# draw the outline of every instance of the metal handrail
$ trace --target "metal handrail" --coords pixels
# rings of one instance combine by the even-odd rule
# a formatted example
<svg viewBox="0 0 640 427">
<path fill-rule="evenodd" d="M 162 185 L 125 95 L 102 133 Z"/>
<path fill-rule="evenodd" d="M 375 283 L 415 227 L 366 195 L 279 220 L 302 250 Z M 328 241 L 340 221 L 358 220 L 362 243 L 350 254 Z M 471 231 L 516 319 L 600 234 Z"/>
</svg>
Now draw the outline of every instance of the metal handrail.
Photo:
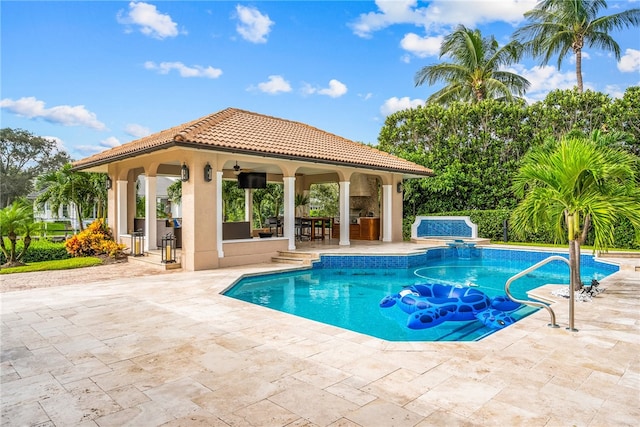
<svg viewBox="0 0 640 427">
<path fill-rule="evenodd" d="M 570 266 L 569 262 L 566 258 L 557 255 L 553 255 L 539 262 L 515 275 L 508 279 L 505 285 L 505 292 L 510 299 L 518 303 L 532 306 L 546 309 L 549 313 L 551 318 L 551 322 L 548 326 L 555 328 L 559 327 L 556 323 L 556 319 L 554 311 L 546 304 L 540 302 L 527 300 L 520 300 L 516 298 L 510 293 L 509 289 L 512 282 L 535 270 L 552 261 L 560 260 L 566 263 Z M 573 298 L 569 298 L 570 301 L 569 306 L 570 310 L 569 311 L 570 325 L 568 329 L 575 330 L 573 327 Z"/>
</svg>

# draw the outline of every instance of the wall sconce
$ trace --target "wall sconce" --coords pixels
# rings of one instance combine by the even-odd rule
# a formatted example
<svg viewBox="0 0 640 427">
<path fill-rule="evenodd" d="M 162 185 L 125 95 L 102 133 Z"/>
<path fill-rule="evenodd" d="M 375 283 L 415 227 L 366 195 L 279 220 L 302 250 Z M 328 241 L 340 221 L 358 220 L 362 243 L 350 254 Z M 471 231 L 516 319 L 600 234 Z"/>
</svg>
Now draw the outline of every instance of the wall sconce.
<svg viewBox="0 0 640 427">
<path fill-rule="evenodd" d="M 212 181 L 212 168 L 208 162 L 204 168 L 204 179 L 207 183 L 208 182 Z"/>
<path fill-rule="evenodd" d="M 105 183 L 105 187 L 108 191 L 109 190 L 112 188 L 112 179 L 107 175 Z"/>
<path fill-rule="evenodd" d="M 182 166 L 181 169 L 181 181 L 183 182 L 187 182 L 189 179 L 189 169 L 185 162 Z"/>
<path fill-rule="evenodd" d="M 396 186 L 397 193 L 402 193 L 403 189 L 403 185 L 402 182 L 398 182 Z"/>
</svg>

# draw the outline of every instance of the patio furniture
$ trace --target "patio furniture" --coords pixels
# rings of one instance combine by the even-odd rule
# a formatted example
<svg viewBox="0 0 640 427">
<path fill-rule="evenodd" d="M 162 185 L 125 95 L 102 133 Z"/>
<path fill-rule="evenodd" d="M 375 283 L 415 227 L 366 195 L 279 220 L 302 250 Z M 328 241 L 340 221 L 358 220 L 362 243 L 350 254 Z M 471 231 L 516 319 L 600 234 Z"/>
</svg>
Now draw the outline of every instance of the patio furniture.
<svg viewBox="0 0 640 427">
<path fill-rule="evenodd" d="M 311 220 L 307 218 L 297 217 L 295 219 L 295 237 L 297 241 L 306 240 L 310 240 L 312 235 L 312 231 L 313 229 Z"/>
<path fill-rule="evenodd" d="M 274 227 L 275 229 L 275 235 L 278 236 L 283 234 L 283 225 L 281 220 L 277 217 L 269 217 L 266 224 L 269 229 L 269 231 L 273 233 Z"/>
</svg>

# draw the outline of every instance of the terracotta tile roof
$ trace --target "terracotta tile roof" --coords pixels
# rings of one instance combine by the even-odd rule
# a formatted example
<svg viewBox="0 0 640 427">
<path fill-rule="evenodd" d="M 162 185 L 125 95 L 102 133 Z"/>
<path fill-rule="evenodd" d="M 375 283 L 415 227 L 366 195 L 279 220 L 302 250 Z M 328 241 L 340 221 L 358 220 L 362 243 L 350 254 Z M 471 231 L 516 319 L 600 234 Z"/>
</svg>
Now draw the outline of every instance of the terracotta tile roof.
<svg viewBox="0 0 640 427">
<path fill-rule="evenodd" d="M 268 116 L 233 108 L 228 108 L 219 112 L 157 133 L 122 145 L 75 162 L 73 166 L 79 170 L 116 161 L 173 146 L 179 146 L 249 154 L 314 162 L 367 168 L 421 176 L 428 176 L 433 174 L 432 170 L 360 143 L 343 138 L 302 123 Z"/>
</svg>

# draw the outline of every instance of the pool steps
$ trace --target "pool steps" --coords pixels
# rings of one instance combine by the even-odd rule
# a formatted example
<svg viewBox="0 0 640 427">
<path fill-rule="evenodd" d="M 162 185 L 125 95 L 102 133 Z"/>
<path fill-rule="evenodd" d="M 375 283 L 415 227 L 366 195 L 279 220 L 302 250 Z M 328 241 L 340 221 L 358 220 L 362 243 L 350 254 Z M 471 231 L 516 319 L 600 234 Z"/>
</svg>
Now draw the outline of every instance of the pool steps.
<svg viewBox="0 0 640 427">
<path fill-rule="evenodd" d="M 299 265 L 306 266 L 310 266 L 313 262 L 321 259 L 317 253 L 301 252 L 283 251 L 279 251 L 279 255 L 272 258 L 272 262 L 279 263 Z"/>
</svg>

